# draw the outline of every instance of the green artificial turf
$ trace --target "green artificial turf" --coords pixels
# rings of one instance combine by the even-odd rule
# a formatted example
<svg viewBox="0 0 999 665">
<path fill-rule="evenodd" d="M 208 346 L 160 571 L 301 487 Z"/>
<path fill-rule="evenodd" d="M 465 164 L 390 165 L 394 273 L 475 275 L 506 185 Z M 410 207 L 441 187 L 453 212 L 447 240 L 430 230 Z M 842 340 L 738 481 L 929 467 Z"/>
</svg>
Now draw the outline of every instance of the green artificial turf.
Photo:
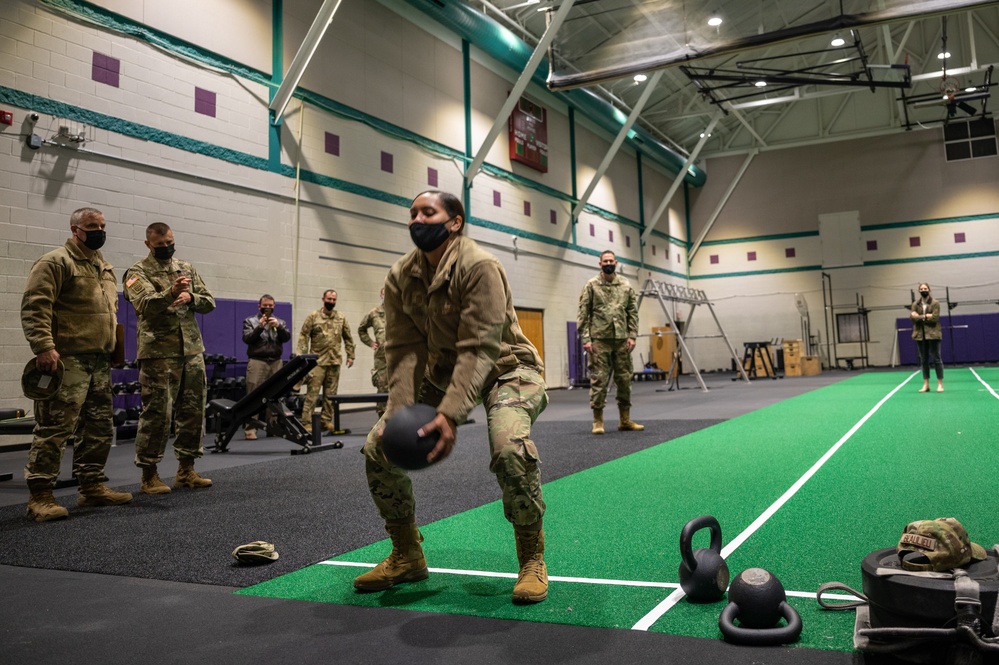
<svg viewBox="0 0 999 665">
<path fill-rule="evenodd" d="M 721 523 L 724 545 L 728 545 L 802 477 L 888 394 L 911 375 L 907 371 L 863 374 L 545 485 L 546 560 L 551 576 L 677 584 L 680 532 L 685 523 L 698 515 L 713 514 Z M 859 427 L 807 482 L 731 553 L 727 561 L 733 577 L 744 568 L 763 567 L 776 574 L 788 591 L 813 593 L 821 583 L 836 580 L 861 589 L 860 560 L 874 549 L 894 546 L 903 527 L 911 520 L 948 516 L 959 517 L 976 541 L 988 547 L 999 539 L 988 499 L 999 452 L 993 441 L 999 424 L 999 399 L 987 391 L 970 370 L 947 370 L 945 393 L 919 394 L 920 377 L 912 378 Z M 350 581 L 367 568 L 318 564 L 238 592 L 249 595 L 602 627 L 631 628 L 672 592 L 672 588 L 552 581 L 548 601 L 527 608 L 510 603 L 513 579 L 433 572 L 429 580 L 374 594 L 355 594 Z M 514 574 L 517 568 L 512 532 L 497 502 L 421 527 L 428 564 L 434 568 Z M 812 598 L 791 597 L 788 602 L 800 611 L 805 625 L 798 646 L 852 651 L 853 612 L 822 612 Z M 682 600 L 650 625 L 653 632 L 719 638 L 717 617 L 725 602 L 701 605 Z M 378 563 L 391 549 L 387 540 L 333 558 L 340 562 Z M 998 369 L 975 370 L 988 384 L 999 387 Z M 694 547 L 708 546 L 708 532 L 698 532 Z"/>
</svg>

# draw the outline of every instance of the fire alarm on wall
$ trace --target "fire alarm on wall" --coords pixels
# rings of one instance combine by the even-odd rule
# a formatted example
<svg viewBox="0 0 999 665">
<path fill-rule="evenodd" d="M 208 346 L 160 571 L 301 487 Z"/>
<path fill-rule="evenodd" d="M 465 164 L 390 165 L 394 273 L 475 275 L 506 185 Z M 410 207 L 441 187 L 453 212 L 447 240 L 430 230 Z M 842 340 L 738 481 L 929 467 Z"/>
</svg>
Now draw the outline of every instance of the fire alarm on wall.
<svg viewBox="0 0 999 665">
<path fill-rule="evenodd" d="M 0 124 L 13 125 L 13 113 L 9 111 L 0 110 Z"/>
</svg>

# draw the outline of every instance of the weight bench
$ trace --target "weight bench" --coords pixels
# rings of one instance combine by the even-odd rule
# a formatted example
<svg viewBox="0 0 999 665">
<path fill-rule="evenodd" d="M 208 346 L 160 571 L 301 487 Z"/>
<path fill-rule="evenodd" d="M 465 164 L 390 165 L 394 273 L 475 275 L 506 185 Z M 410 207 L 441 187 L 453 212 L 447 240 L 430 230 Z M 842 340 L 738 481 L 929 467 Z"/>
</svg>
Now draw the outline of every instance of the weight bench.
<svg viewBox="0 0 999 665">
<path fill-rule="evenodd" d="M 326 398 L 331 402 L 333 410 L 333 435 L 349 435 L 352 431 L 348 429 L 341 429 L 340 424 L 340 405 L 343 403 L 370 403 L 387 402 L 388 397 L 388 393 L 374 393 L 370 394 L 357 394 L 331 395 Z"/>
<path fill-rule="evenodd" d="M 228 419 L 228 425 L 224 428 L 220 425 L 216 431 L 213 453 L 227 452 L 229 442 L 245 421 L 265 409 L 275 416 L 282 437 L 301 446 L 301 450 L 292 449 L 291 454 L 306 454 L 314 451 L 341 448 L 343 443 L 321 444 L 322 428 L 314 428 L 310 435 L 301 422 L 281 399 L 291 391 L 294 385 L 302 381 L 317 364 L 318 356 L 314 354 L 303 354 L 293 358 L 274 375 L 243 398 L 235 402 L 228 399 L 216 399 L 208 402 L 209 417 Z"/>
</svg>

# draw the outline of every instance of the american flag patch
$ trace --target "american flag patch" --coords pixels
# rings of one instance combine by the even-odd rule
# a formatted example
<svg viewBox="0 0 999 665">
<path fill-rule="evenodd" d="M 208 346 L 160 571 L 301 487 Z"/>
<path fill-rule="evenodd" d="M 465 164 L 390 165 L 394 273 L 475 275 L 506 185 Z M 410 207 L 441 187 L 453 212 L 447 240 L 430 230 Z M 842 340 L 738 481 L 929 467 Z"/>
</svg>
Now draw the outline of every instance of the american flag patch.
<svg viewBox="0 0 999 665">
<path fill-rule="evenodd" d="M 125 283 L 126 287 L 130 287 L 138 280 L 139 276 L 137 275 L 133 275 L 127 279 Z"/>
</svg>

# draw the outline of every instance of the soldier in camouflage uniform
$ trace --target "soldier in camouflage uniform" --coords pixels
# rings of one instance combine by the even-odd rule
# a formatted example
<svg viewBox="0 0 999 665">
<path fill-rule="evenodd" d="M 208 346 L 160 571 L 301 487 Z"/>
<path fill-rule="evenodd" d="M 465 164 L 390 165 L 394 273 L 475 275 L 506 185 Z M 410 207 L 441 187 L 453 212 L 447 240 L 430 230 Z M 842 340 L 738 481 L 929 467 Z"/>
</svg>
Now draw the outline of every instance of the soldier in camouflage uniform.
<svg viewBox="0 0 999 665">
<path fill-rule="evenodd" d="M 387 393 L 385 349 L 385 322 L 384 299 L 385 291 L 383 286 L 380 293 L 381 304 L 369 312 L 362 320 L 357 330 L 360 341 L 374 350 L 374 366 L 372 370 L 372 384 L 378 393 Z M 386 402 L 377 402 L 376 409 L 380 418 L 385 412 Z M 374 340 L 369 336 L 368 329 L 374 330 Z"/>
<path fill-rule="evenodd" d="M 147 227 L 145 244 L 151 250 L 149 255 L 129 268 L 124 277 L 125 297 L 134 307 L 137 317 L 139 376 L 143 409 L 140 416 L 135 444 L 135 464 L 142 469 L 142 492 L 155 495 L 169 493 L 171 489 L 159 478 L 157 466 L 162 460 L 171 429 L 171 418 L 176 426 L 176 438 L 173 445 L 175 455 L 180 462 L 173 488 L 200 488 L 212 486 L 211 480 L 200 476 L 194 469 L 195 460 L 203 455 L 204 422 L 207 391 L 207 380 L 203 354 L 205 350 L 195 314 L 207 314 L 215 309 L 215 301 L 192 264 L 173 258 L 175 247 L 173 232 L 167 224 L 157 222 Z"/>
<path fill-rule="evenodd" d="M 439 431 L 440 438 L 427 460 L 440 461 L 447 457 L 455 444 L 456 428 L 479 401 L 485 406 L 491 455 L 489 465 L 501 488 L 504 516 L 513 525 L 520 570 L 512 595 L 515 603 L 541 602 L 546 598 L 548 586 L 542 525 L 545 508 L 541 490 L 538 452 L 530 436 L 531 426 L 548 403 L 540 357 L 519 326 L 505 272 L 497 259 L 461 234 L 466 220 L 462 203 L 452 194 L 432 191 L 419 195 L 411 205 L 409 229 L 417 248 L 395 263 L 385 283 L 386 351 L 389 393 L 387 412 L 370 432 L 363 448 L 369 490 L 394 545 L 391 554 L 374 569 L 354 579 L 358 591 L 379 591 L 400 583 L 426 579 L 428 572 L 415 519 L 416 502 L 408 473 L 385 460 L 380 433 L 394 412 L 417 401 L 435 406 L 438 416 L 422 427 L 421 434 Z"/>
<path fill-rule="evenodd" d="M 577 317 L 578 332 L 588 355 L 588 364 L 590 383 L 590 406 L 593 411 L 592 434 L 604 434 L 603 414 L 610 378 L 613 373 L 616 387 L 616 397 L 620 412 L 619 431 L 641 431 L 645 428 L 630 419 L 631 383 L 633 376 L 632 352 L 638 333 L 637 295 L 628 281 L 616 273 L 617 261 L 614 252 L 607 250 L 601 254 L 599 263 L 601 274 L 588 280 L 581 293 Z"/>
<path fill-rule="evenodd" d="M 335 311 L 337 293 L 333 290 L 326 290 L 323 295 L 323 308 L 309 314 L 302 326 L 298 343 L 298 354 L 312 353 L 319 356 L 317 365 L 309 375 L 307 393 L 303 404 L 302 419 L 306 430 L 311 432 L 314 409 L 321 389 L 324 396 L 321 415 L 322 428 L 332 431 L 333 408 L 327 397 L 337 394 L 342 360 L 341 339 L 347 355 L 346 364 L 348 368 L 353 366 L 355 355 L 355 348 L 349 325 L 343 313 Z"/>
<path fill-rule="evenodd" d="M 74 443 L 73 474 L 80 482 L 79 507 L 123 504 L 132 500 L 132 494 L 111 490 L 103 484 L 105 466 L 113 440 L 112 401 L 110 363 L 116 340 L 117 282 L 111 265 L 105 261 L 100 251 L 106 238 L 104 215 L 94 208 L 81 208 L 72 213 L 70 220 L 71 237 L 63 246 L 44 255 L 35 262 L 28 276 L 21 307 L 21 320 L 24 333 L 40 371 L 54 374 L 60 359 L 65 367 L 61 385 L 49 399 L 34 401 L 36 425 L 25 471 L 30 496 L 26 517 L 40 522 L 68 517 L 68 510 L 55 502 L 52 491 L 59 474 L 61 459 L 66 442 L 77 433 Z"/>
</svg>

